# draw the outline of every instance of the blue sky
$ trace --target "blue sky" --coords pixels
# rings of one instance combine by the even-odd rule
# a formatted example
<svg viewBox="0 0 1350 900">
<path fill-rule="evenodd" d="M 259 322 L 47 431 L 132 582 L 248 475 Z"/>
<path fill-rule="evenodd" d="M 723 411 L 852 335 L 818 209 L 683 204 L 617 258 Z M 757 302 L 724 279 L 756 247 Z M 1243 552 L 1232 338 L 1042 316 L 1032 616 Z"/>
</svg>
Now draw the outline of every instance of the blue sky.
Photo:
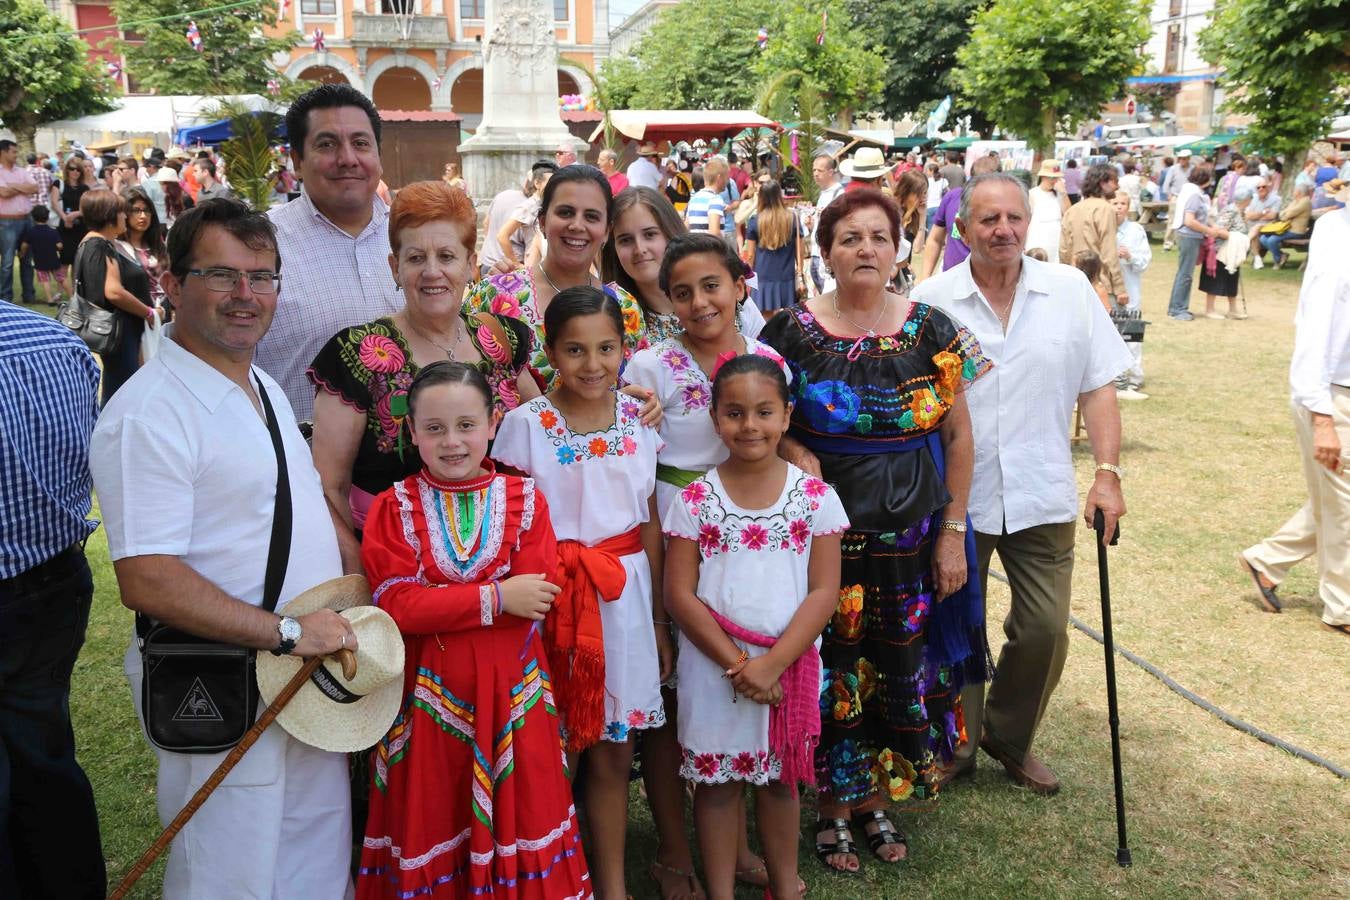
<svg viewBox="0 0 1350 900">
<path fill-rule="evenodd" d="M 610 0 L 610 23 L 611 27 L 617 26 L 622 20 L 642 6 L 647 0 Z"/>
</svg>

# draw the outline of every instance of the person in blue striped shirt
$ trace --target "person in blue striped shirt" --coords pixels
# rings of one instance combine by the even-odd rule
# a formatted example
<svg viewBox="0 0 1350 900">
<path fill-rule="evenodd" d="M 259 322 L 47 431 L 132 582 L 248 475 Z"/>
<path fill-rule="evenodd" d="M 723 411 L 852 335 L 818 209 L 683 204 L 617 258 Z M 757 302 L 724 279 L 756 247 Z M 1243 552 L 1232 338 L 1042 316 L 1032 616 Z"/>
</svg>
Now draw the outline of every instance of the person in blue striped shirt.
<svg viewBox="0 0 1350 900">
<path fill-rule="evenodd" d="M 92 787 L 76 759 L 69 709 L 69 681 L 84 639 L 93 597 L 93 583 L 82 545 L 99 524 L 90 518 L 92 481 L 88 463 L 90 438 L 96 417 L 100 373 L 88 348 L 69 330 L 48 317 L 0 301 L 0 897 L 104 898 L 106 877 Z"/>
</svg>

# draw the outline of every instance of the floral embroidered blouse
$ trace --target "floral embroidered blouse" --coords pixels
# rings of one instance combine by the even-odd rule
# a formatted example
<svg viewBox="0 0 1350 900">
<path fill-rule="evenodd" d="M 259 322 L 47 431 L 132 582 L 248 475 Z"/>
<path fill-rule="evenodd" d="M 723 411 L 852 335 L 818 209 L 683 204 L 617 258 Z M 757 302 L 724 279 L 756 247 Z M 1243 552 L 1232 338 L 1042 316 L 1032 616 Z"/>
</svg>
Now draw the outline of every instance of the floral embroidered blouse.
<svg viewBox="0 0 1350 900">
<path fill-rule="evenodd" d="M 891 533 L 913 524 L 950 500 L 930 453 L 913 452 L 915 441 L 939 429 L 957 394 L 993 367 L 972 333 L 939 309 L 914 301 L 899 331 L 862 340 L 837 336 L 825 330 L 802 303 L 771 319 L 759 338 L 782 355 L 794 374 L 792 433 L 820 458 L 824 476 L 838 491 L 855 529 Z"/>
<path fill-rule="evenodd" d="M 321 350 L 306 373 L 312 383 L 366 416 L 366 423 L 353 467 L 351 486 L 358 491 L 374 496 L 422 469 L 419 454 L 405 434 L 401 451 L 398 439 L 406 413 L 406 394 L 418 369 L 406 339 L 391 318 L 386 317 L 338 332 Z M 493 390 L 498 409 L 504 413 L 520 403 L 516 378 L 527 363 L 533 340 L 531 332 L 520 321 L 502 316 L 472 316 L 465 314 L 462 318 L 471 341 L 482 357 L 479 367 Z M 359 505 L 353 500 L 353 512 L 362 521 L 369 501 Z"/>
<path fill-rule="evenodd" d="M 553 371 L 545 352 L 544 318 L 535 301 L 534 277 L 530 268 L 526 267 L 507 273 L 495 273 L 471 286 L 464 308 L 517 319 L 531 328 L 534 334 L 534 344 L 530 359 L 530 368 L 543 391 L 551 386 Z M 647 344 L 647 339 L 642 308 L 634 297 L 615 283 L 604 285 L 604 290 L 618 301 L 623 314 L 625 359 Z"/>
</svg>

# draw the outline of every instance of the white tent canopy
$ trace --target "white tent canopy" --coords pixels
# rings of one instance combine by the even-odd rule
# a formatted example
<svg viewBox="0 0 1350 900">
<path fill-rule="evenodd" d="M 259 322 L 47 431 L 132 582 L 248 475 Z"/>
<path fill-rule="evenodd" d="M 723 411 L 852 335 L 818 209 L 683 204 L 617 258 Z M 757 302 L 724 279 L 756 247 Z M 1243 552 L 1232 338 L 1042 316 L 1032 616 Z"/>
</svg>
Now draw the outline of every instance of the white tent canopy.
<svg viewBox="0 0 1350 900">
<path fill-rule="evenodd" d="M 272 102 L 258 94 L 220 96 L 178 95 L 125 96 L 117 99 L 118 107 L 112 111 L 48 124 L 37 130 L 37 148 L 52 154 L 72 139 L 90 146 L 135 137 L 146 139 L 155 146 L 168 147 L 177 128 L 215 121 L 217 117 L 210 113 L 221 101 L 238 101 L 255 110 L 273 108 Z"/>
</svg>

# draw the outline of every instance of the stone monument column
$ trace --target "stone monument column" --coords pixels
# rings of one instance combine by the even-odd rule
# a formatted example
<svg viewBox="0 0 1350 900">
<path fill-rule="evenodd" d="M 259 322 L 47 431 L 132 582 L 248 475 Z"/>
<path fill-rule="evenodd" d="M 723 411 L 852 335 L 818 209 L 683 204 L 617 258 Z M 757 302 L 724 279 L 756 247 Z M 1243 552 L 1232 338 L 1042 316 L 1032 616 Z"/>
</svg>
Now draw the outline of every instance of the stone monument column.
<svg viewBox="0 0 1350 900">
<path fill-rule="evenodd" d="M 559 143 L 572 143 L 581 157 L 588 145 L 572 135 L 562 121 L 558 103 L 557 68 L 558 52 L 550 0 L 487 0 L 485 38 L 483 42 L 484 67 L 483 116 L 477 132 L 459 146 L 464 176 L 476 198 L 488 203 L 497 192 L 510 188 L 519 188 L 533 163 L 540 159 L 552 160 Z"/>
</svg>

